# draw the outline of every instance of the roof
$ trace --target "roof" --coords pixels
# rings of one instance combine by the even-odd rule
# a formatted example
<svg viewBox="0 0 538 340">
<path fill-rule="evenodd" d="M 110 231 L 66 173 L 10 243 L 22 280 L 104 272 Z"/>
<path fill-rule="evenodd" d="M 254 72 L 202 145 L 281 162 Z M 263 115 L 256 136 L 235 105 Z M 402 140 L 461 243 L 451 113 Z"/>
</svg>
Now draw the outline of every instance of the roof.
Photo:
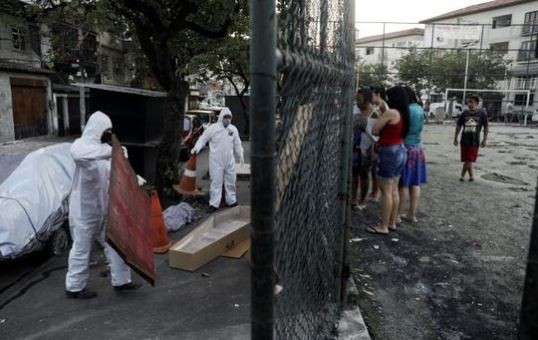
<svg viewBox="0 0 538 340">
<path fill-rule="evenodd" d="M 486 2 L 483 3 L 466 7 L 453 11 L 431 18 L 422 21 L 419 23 L 430 23 L 441 20 L 448 19 L 471 14 L 487 11 L 504 7 L 507 7 L 529 2 L 535 1 L 537 0 L 496 0 L 492 1 Z"/>
<path fill-rule="evenodd" d="M 0 70 L 5 70 L 15 72 L 29 73 L 38 74 L 54 74 L 54 72 L 50 70 L 36 67 L 30 66 L 26 64 L 16 62 L 4 61 L 0 60 Z"/>
<path fill-rule="evenodd" d="M 424 29 L 420 28 L 414 28 L 412 29 L 411 29 L 400 31 L 384 34 L 386 35 L 378 35 L 370 36 L 358 39 L 355 44 L 359 44 L 378 41 L 391 39 L 409 36 L 420 35 L 424 35 Z"/>
<path fill-rule="evenodd" d="M 151 97 L 165 97 L 167 96 L 166 92 L 153 91 L 136 88 L 117 86 L 112 85 L 96 84 L 87 84 L 75 83 L 71 85 L 77 86 L 81 86 L 92 89 L 106 91 L 124 93 L 129 94 L 146 96 Z"/>
<path fill-rule="evenodd" d="M 0 13 L 6 13 L 15 16 L 19 16 L 17 17 L 23 16 L 28 5 L 22 1 L 18 0 L 3 0 L 1 1 L 0 2 Z"/>
</svg>

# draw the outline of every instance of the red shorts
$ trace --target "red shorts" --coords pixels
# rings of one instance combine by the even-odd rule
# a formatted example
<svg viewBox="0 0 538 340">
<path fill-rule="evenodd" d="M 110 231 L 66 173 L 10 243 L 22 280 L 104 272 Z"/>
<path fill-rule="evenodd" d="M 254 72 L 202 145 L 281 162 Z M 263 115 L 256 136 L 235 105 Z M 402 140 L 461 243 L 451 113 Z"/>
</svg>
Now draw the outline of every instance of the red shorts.
<svg viewBox="0 0 538 340">
<path fill-rule="evenodd" d="M 460 146 L 460 152 L 461 162 L 476 162 L 478 156 L 479 148 L 478 146 Z"/>
</svg>

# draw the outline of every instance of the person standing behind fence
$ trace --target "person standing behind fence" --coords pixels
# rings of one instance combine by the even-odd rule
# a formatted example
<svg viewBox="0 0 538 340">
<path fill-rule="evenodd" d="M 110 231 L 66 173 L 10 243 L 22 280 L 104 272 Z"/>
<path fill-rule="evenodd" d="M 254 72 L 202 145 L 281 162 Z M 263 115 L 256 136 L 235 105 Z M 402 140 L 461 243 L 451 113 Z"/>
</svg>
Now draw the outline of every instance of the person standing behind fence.
<svg viewBox="0 0 538 340">
<path fill-rule="evenodd" d="M 460 181 L 464 181 L 465 174 L 469 172 L 469 181 L 474 181 L 473 172 L 473 164 L 477 159 L 479 150 L 479 146 L 484 147 L 486 146 L 489 129 L 488 128 L 488 121 L 487 114 L 478 108 L 479 100 L 479 96 L 469 96 L 467 99 L 468 110 L 464 111 L 460 116 L 458 120 L 453 143 L 458 147 L 458 135 L 463 129 L 460 142 L 460 150 L 461 162 L 464 163 L 462 168 Z M 484 132 L 482 142 L 480 142 L 480 133 L 483 128 Z"/>
<path fill-rule="evenodd" d="M 352 194 L 351 203 L 354 208 L 357 204 L 357 194 L 359 183 L 359 172 L 362 160 L 360 148 L 361 140 L 361 132 L 360 111 L 355 104 L 353 115 L 353 138 L 352 147 L 353 152 L 352 159 L 352 188 L 351 186 Z"/>
<path fill-rule="evenodd" d="M 409 87 L 405 87 L 410 102 L 409 109 L 409 131 L 404 141 L 407 152 L 407 160 L 402 172 L 402 176 L 400 180 L 400 212 L 403 208 L 407 201 L 409 201 L 409 205 L 405 214 L 400 215 L 401 220 L 413 223 L 419 222 L 416 217 L 421 193 L 421 185 L 427 183 L 427 174 L 425 157 L 421 142 L 421 135 L 424 123 L 424 111 L 420 105 L 415 92 Z"/>
<path fill-rule="evenodd" d="M 358 90 L 356 97 L 357 103 L 360 110 L 361 132 L 360 148 L 361 152 L 360 181 L 360 201 L 355 207 L 360 210 L 364 209 L 366 206 L 366 200 L 370 186 L 370 182 L 369 178 L 374 167 L 377 161 L 377 156 L 374 152 L 374 145 L 377 140 L 372 134 L 372 128 L 375 122 L 378 117 L 372 105 L 372 91 L 368 88 L 362 88 Z M 377 180 L 377 175 L 372 174 L 372 183 Z M 377 191 L 377 182 L 375 185 Z"/>
<path fill-rule="evenodd" d="M 365 230 L 370 233 L 386 235 L 391 230 L 395 230 L 398 216 L 399 200 L 398 183 L 404 166 L 406 161 L 406 152 L 403 142 L 409 130 L 409 102 L 406 91 L 401 86 L 397 86 L 390 89 L 387 93 L 390 108 L 385 111 L 375 123 L 373 129 L 373 133 L 380 136 L 378 143 L 379 166 L 378 175 L 380 180 L 381 196 L 381 221 L 379 225 L 369 227 Z"/>
</svg>

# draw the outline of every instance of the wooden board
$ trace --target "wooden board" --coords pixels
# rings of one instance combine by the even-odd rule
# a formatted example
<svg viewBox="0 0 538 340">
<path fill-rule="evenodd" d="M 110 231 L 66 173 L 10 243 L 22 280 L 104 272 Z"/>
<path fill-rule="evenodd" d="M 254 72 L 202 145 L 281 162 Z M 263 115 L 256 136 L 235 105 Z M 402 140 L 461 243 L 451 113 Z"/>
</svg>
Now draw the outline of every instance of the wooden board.
<svg viewBox="0 0 538 340">
<path fill-rule="evenodd" d="M 250 248 L 250 243 L 251 245 L 250 239 L 247 240 L 242 242 L 227 251 L 221 255 L 222 257 L 235 258 L 241 258 Z"/>
<path fill-rule="evenodd" d="M 110 178 L 107 241 L 119 254 L 132 269 L 153 285 L 156 277 L 151 232 L 151 203 L 150 198 L 146 192 L 138 186 L 136 175 L 130 165 L 129 161 L 124 157 L 119 142 L 113 136 L 113 144 L 112 165 Z"/>
</svg>

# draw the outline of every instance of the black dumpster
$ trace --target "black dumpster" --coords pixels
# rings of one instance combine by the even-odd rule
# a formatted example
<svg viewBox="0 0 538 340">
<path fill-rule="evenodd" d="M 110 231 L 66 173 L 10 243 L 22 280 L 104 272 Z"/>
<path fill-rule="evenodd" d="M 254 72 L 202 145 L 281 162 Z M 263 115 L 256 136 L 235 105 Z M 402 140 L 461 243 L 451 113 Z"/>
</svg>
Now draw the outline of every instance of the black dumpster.
<svg viewBox="0 0 538 340">
<path fill-rule="evenodd" d="M 133 88 L 98 84 L 85 84 L 84 86 L 90 89 L 89 113 L 100 110 L 105 113 L 111 118 L 114 132 L 123 145 L 128 148 L 130 162 L 136 173 L 147 179 L 149 183 L 155 183 L 157 154 L 159 145 L 163 135 L 163 121 L 166 93 Z"/>
</svg>

